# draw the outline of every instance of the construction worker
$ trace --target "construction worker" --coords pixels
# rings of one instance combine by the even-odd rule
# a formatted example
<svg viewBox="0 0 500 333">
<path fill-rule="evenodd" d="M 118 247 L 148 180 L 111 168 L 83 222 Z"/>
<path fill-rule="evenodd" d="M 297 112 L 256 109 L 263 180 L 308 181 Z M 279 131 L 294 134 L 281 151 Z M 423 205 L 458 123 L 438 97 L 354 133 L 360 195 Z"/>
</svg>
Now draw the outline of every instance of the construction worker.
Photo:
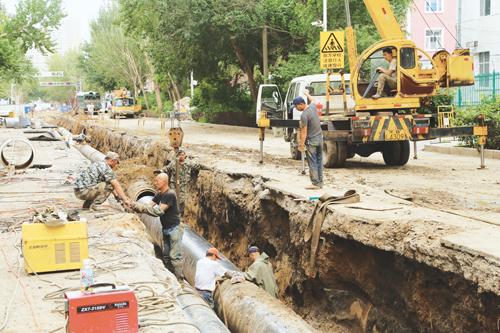
<svg viewBox="0 0 500 333">
<path fill-rule="evenodd" d="M 182 217 L 184 211 L 186 196 L 186 188 L 188 184 L 189 180 L 189 172 L 185 163 L 186 159 L 186 154 L 183 150 L 179 149 L 176 154 L 177 163 L 175 160 L 170 162 L 166 168 L 165 172 L 169 175 L 170 183 L 170 187 L 176 191 L 177 191 L 176 183 L 179 182 L 179 189 L 178 198 L 179 210 Z"/>
<path fill-rule="evenodd" d="M 215 289 L 216 284 L 216 280 L 224 275 L 227 270 L 221 266 L 218 261 L 220 260 L 219 251 L 215 248 L 209 248 L 206 252 L 205 258 L 199 259 L 196 264 L 195 281 L 195 288 L 203 299 L 213 308 L 214 306 L 213 294 Z"/>
<path fill-rule="evenodd" d="M 269 261 L 269 256 L 263 252 L 261 253 L 259 248 L 256 246 L 250 246 L 247 251 L 249 255 L 253 262 L 245 273 L 245 279 L 249 281 L 254 283 L 274 297 L 278 298 L 278 289 L 276 281 L 273 273 L 273 269 L 271 264 Z"/>
<path fill-rule="evenodd" d="M 323 164 L 322 155 L 323 137 L 320 119 L 318 115 L 316 107 L 314 103 L 307 105 L 304 99 L 300 96 L 293 99 L 293 104 L 298 111 L 302 112 L 300 119 L 299 151 L 306 152 L 310 178 L 312 184 L 307 186 L 306 189 L 321 189 L 323 186 Z"/>
<path fill-rule="evenodd" d="M 373 99 L 377 99 L 381 97 L 386 95 L 384 91 L 386 84 L 390 90 L 397 88 L 396 72 L 397 68 L 397 61 L 395 57 L 393 57 L 392 48 L 387 47 L 383 49 L 383 57 L 389 64 L 388 68 L 386 69 L 382 67 L 379 67 L 375 70 L 380 73 L 377 79 L 377 90 L 376 94 L 372 96 Z"/>
<path fill-rule="evenodd" d="M 135 202 L 131 206 L 134 211 L 147 214 L 151 216 L 160 217 L 160 221 L 162 225 L 163 241 L 164 246 L 163 251 L 163 260 L 166 267 L 173 271 L 178 280 L 182 283 L 184 278 L 182 268 L 183 268 L 182 243 L 183 230 L 180 224 L 180 219 L 176 193 L 169 186 L 169 179 L 168 175 L 164 173 L 160 173 L 155 178 L 154 183 L 157 193 L 153 198 L 151 204 L 146 204 Z"/>
<path fill-rule="evenodd" d="M 102 204 L 112 192 L 117 200 L 122 200 L 127 206 L 133 203 L 124 192 L 113 171 L 119 163 L 119 156 L 116 152 L 109 151 L 105 156 L 104 161 L 97 162 L 92 164 L 86 169 L 81 172 L 76 178 L 74 190 L 75 196 L 79 199 L 84 200 L 83 208 L 89 208 L 92 210 L 96 210 L 98 205 Z"/>
</svg>

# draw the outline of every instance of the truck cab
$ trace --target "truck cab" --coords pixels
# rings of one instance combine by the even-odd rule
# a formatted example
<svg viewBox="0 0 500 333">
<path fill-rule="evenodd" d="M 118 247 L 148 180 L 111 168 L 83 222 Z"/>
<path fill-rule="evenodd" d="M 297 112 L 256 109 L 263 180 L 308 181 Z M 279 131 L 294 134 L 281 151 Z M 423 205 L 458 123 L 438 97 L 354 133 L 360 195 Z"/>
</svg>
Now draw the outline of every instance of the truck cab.
<svg viewBox="0 0 500 333">
<path fill-rule="evenodd" d="M 265 111 L 268 118 L 299 121 L 301 113 L 293 106 L 293 100 L 299 96 L 307 100 L 304 90 L 308 90 L 313 99 L 312 103 L 316 104 L 319 114 L 322 118 L 340 116 L 344 115 L 343 96 L 343 87 L 340 74 L 330 74 L 330 98 L 329 109 L 327 112 L 326 103 L 326 74 L 313 74 L 294 78 L 289 85 L 283 102 L 278 86 L 270 84 L 260 85 L 257 106 L 257 118 L 260 111 Z M 301 159 L 297 144 L 297 132 L 296 128 L 285 128 L 283 135 L 285 141 L 290 143 L 290 150 L 292 158 L 297 160 Z M 344 74 L 345 85 L 348 111 L 354 109 L 354 101 L 351 97 L 350 80 L 350 74 Z"/>
</svg>

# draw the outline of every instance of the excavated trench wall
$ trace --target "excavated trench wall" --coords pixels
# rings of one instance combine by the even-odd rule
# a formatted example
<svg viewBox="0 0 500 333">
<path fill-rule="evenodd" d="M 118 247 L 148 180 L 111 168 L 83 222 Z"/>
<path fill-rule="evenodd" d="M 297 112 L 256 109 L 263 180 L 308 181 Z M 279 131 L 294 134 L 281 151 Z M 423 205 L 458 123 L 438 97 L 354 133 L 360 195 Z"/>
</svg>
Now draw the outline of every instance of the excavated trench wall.
<svg viewBox="0 0 500 333">
<path fill-rule="evenodd" d="M 500 297 L 492 292 L 480 292 L 478 287 L 458 274 L 446 272 L 390 251 L 385 251 L 355 241 L 349 235 L 337 236 L 332 232 L 323 233 L 315 267 L 310 267 L 308 261 L 310 250 L 303 238 L 306 223 L 313 209 L 313 204 L 294 201 L 292 196 L 266 188 L 264 179 L 247 174 L 223 173 L 193 163 L 189 166 L 190 180 L 188 185 L 184 221 L 218 248 L 238 266 L 245 267 L 249 264 L 245 252 L 248 245 L 257 244 L 271 257 L 280 290 L 280 298 L 306 319 L 312 325 L 324 332 L 338 332 L 338 324 L 353 332 L 498 332 Z M 110 149 L 137 164 L 145 164 L 150 167 L 146 171 L 163 166 L 168 162 L 171 150 L 166 144 L 160 144 L 94 126 L 85 129 L 92 136 L 92 146 L 102 151 Z M 72 129 L 76 133 L 80 133 L 84 128 L 69 119 L 59 119 L 59 125 Z"/>
</svg>

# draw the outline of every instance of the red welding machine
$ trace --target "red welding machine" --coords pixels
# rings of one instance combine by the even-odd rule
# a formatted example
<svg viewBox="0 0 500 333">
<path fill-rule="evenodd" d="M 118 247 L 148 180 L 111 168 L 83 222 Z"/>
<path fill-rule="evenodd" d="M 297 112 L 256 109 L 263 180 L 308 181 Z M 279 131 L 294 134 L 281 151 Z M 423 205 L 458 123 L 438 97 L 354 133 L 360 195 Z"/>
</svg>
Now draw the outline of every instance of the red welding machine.
<svg viewBox="0 0 500 333">
<path fill-rule="evenodd" d="M 127 287 L 120 287 L 116 288 L 113 284 L 104 283 L 91 286 L 92 292 L 87 292 L 74 291 L 65 293 L 65 314 L 67 322 L 66 333 L 133 333 L 138 332 L 138 307 L 136 298 L 133 292 Z"/>
</svg>

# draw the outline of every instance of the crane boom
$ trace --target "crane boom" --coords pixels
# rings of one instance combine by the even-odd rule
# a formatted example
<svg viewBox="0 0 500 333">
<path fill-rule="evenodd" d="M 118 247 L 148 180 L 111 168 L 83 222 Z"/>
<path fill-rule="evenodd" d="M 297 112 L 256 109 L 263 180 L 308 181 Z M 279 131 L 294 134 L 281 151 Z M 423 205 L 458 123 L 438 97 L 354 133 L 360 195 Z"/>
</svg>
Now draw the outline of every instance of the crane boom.
<svg viewBox="0 0 500 333">
<path fill-rule="evenodd" d="M 393 12 L 388 0 L 364 0 L 365 5 L 379 33 L 384 40 L 393 39 L 405 39 L 404 35 L 399 24 L 396 19 Z"/>
</svg>

